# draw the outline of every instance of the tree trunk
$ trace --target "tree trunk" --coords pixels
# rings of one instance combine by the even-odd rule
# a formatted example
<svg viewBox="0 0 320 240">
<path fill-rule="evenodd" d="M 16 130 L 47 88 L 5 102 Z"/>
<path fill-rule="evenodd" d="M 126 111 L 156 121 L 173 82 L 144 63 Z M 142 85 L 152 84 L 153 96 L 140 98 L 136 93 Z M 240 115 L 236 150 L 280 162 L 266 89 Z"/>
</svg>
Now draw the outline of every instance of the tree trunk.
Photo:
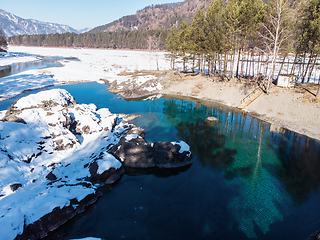
<svg viewBox="0 0 320 240">
<path fill-rule="evenodd" d="M 222 64 L 221 61 L 222 63 L 221 58 L 221 54 L 219 54 L 219 74 L 221 75 L 222 71 L 222 67 L 221 64 Z"/>
<path fill-rule="evenodd" d="M 255 57 L 253 49 L 252 52 L 252 58 L 251 56 L 252 64 L 252 76 L 254 79 L 255 73 Z"/>
<path fill-rule="evenodd" d="M 280 68 L 277 78 L 278 81 L 279 76 L 281 73 L 285 60 L 285 59 L 287 55 L 285 55 L 281 64 Z"/>
<path fill-rule="evenodd" d="M 317 53 L 314 57 L 314 60 L 312 65 L 311 70 L 308 77 L 307 83 L 309 83 L 311 77 L 315 64 L 317 60 Z"/>
<path fill-rule="evenodd" d="M 194 72 L 195 66 L 195 56 L 193 53 L 192 62 L 193 65 L 192 66 L 192 72 Z"/>
<path fill-rule="evenodd" d="M 269 62 L 269 55 L 266 56 L 266 61 L 265 66 L 266 64 L 265 71 L 265 76 L 267 77 Z"/>
<path fill-rule="evenodd" d="M 225 51 L 224 56 L 224 74 L 226 77 L 227 73 L 227 54 Z"/>
<path fill-rule="evenodd" d="M 306 51 L 304 54 L 303 63 L 301 64 L 302 66 L 302 70 L 301 74 L 302 76 L 302 80 L 301 81 L 303 85 L 304 81 L 303 76 L 304 72 L 304 68 L 306 55 Z M 300 65 L 299 71 L 299 75 L 300 77 L 300 73 L 301 67 Z"/>
<path fill-rule="evenodd" d="M 247 55 L 247 59 L 246 72 L 246 77 L 248 77 L 248 73 L 249 63 L 249 49 Z M 250 72 L 250 69 L 249 70 Z M 250 74 L 250 73 L 249 72 L 249 74 Z"/>
<path fill-rule="evenodd" d="M 239 65 L 241 52 L 241 48 L 239 48 L 239 54 L 238 52 L 239 56 L 238 54 L 237 64 L 236 73 L 236 77 L 240 76 L 239 75 Z"/>
<path fill-rule="evenodd" d="M 230 64 L 231 70 L 231 77 L 234 78 L 234 67 L 235 61 L 234 63 L 235 57 L 235 51 L 233 48 L 231 56 L 231 62 L 233 63 Z"/>
<path fill-rule="evenodd" d="M 311 51 L 309 58 L 307 65 L 307 66 L 303 75 L 302 82 L 303 84 L 304 82 L 308 71 L 311 61 L 313 60 L 312 55 L 313 54 Z"/>
<path fill-rule="evenodd" d="M 244 66 L 243 67 L 244 63 L 243 58 L 241 60 L 241 67 L 240 76 L 244 77 L 242 76 L 244 76 L 243 70 Z M 241 51 L 244 52 L 244 50 Z"/>
<path fill-rule="evenodd" d="M 250 78 L 251 73 L 252 59 L 252 51 L 251 53 L 249 66 L 249 70 L 248 77 Z"/>
<path fill-rule="evenodd" d="M 316 97 L 316 98 L 320 98 L 320 84 L 317 92 Z"/>
<path fill-rule="evenodd" d="M 292 68 L 291 69 L 290 75 L 294 75 L 294 69 L 297 58 L 298 54 L 296 52 L 295 56 Z"/>
<path fill-rule="evenodd" d="M 258 63 L 257 74 L 259 75 L 261 71 L 260 66 L 261 68 L 260 62 L 261 58 L 261 54 L 259 51 Z"/>
</svg>

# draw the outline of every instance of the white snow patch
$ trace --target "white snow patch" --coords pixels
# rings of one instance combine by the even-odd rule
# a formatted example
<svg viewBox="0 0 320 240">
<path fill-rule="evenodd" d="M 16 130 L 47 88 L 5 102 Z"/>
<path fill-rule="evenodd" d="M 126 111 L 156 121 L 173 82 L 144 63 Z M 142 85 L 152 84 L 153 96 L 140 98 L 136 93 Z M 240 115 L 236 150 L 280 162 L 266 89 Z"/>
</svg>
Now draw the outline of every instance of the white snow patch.
<svg viewBox="0 0 320 240">
<path fill-rule="evenodd" d="M 52 89 L 54 90 L 47 91 L 43 91 L 36 94 L 32 94 L 26 97 L 20 98 L 14 106 L 18 109 L 22 109 L 27 108 L 34 107 L 38 106 L 36 105 L 45 101 L 53 101 L 57 103 L 58 105 L 63 106 L 68 106 L 70 102 L 70 101 L 74 101 L 74 99 L 70 93 L 63 89 Z"/>
<path fill-rule="evenodd" d="M 157 99 L 159 99 L 164 95 L 161 94 L 155 94 L 157 95 L 153 95 L 148 97 L 142 100 L 147 101 L 149 100 L 150 101 Z"/>
<path fill-rule="evenodd" d="M 113 168 L 118 169 L 123 165 L 111 154 L 107 153 L 105 153 L 103 157 L 103 159 L 97 161 L 98 165 L 98 168 L 97 173 L 100 174 L 101 174 L 106 171 L 113 167 Z"/>
<path fill-rule="evenodd" d="M 6 110 L 2 111 L 0 111 L 0 122 L 5 115 L 6 113 Z"/>
<path fill-rule="evenodd" d="M 129 134 L 125 137 L 126 141 L 127 142 L 128 142 L 132 140 L 133 139 L 140 138 L 142 137 L 136 134 Z"/>
<path fill-rule="evenodd" d="M 154 86 L 151 86 L 144 88 L 144 90 L 151 91 L 161 90 L 163 87 L 160 83 L 156 83 L 158 84 Z"/>
<path fill-rule="evenodd" d="M 152 75 L 146 75 L 144 76 L 137 76 L 137 79 L 136 77 L 135 81 L 137 85 L 141 85 L 148 81 L 156 79 L 156 77 Z"/>
<path fill-rule="evenodd" d="M 180 148 L 179 153 L 188 152 L 187 156 L 190 157 L 191 153 L 190 146 L 186 143 L 183 141 L 176 141 L 174 142 L 170 142 L 174 145 L 180 145 Z"/>
</svg>

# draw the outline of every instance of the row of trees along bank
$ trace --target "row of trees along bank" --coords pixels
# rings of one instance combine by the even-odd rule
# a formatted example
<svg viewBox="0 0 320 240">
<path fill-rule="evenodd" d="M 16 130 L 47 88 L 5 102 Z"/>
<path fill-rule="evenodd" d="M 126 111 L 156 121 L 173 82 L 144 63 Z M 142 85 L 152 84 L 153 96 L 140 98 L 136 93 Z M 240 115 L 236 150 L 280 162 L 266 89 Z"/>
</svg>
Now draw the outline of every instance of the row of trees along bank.
<svg viewBox="0 0 320 240">
<path fill-rule="evenodd" d="M 79 34 L 73 33 L 55 34 L 25 35 L 13 36 L 8 39 L 8 43 L 15 45 L 35 46 L 58 47 L 66 47 L 89 48 L 123 49 L 139 49 L 146 50 L 151 48 L 155 49 L 164 50 L 165 46 L 165 42 L 169 30 L 156 30 L 140 31 L 136 30 L 134 31 L 101 32 L 95 33 L 87 33 Z"/>
<path fill-rule="evenodd" d="M 170 32 L 166 41 L 166 47 L 170 54 L 172 68 L 176 67 L 177 62 L 182 64 L 183 71 L 192 70 L 209 73 L 218 73 L 224 77 L 252 77 L 261 74 L 269 77 L 268 86 L 271 81 L 280 74 L 289 74 L 297 76 L 298 81 L 305 83 L 310 82 L 319 83 L 320 73 L 318 57 L 320 49 L 320 0 L 302 0 L 298 1 L 278 0 L 273 0 L 267 5 L 261 0 L 230 0 L 225 3 L 221 0 L 213 0 L 206 13 L 203 8 L 198 11 L 190 24 L 185 21 L 177 28 L 173 27 Z"/>
</svg>

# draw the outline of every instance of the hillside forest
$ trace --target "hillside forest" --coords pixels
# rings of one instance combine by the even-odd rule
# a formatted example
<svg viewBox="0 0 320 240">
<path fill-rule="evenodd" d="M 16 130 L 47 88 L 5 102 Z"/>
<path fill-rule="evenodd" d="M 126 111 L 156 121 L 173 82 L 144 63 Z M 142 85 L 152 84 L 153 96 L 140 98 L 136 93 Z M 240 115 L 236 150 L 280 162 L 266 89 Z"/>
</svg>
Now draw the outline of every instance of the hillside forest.
<svg viewBox="0 0 320 240">
<path fill-rule="evenodd" d="M 179 25 L 167 30 L 163 29 L 142 31 L 138 30 L 124 31 L 85 33 L 81 34 L 69 33 L 61 34 L 13 36 L 8 39 L 10 44 L 32 46 L 101 48 L 124 49 L 167 50 L 173 69 L 177 68 L 177 62 L 183 71 L 196 71 L 208 74 L 215 73 L 227 78 L 240 76 L 249 78 L 260 75 L 267 76 L 270 81 L 280 74 L 295 75 L 300 82 L 305 83 L 311 82 L 319 84 L 319 64 L 318 60 L 320 48 L 320 0 L 273 0 L 267 3 L 261 0 L 230 0 L 226 2 L 222 0 L 213 0 L 207 9 L 202 8 L 197 11 L 193 19 L 184 21 Z"/>
</svg>

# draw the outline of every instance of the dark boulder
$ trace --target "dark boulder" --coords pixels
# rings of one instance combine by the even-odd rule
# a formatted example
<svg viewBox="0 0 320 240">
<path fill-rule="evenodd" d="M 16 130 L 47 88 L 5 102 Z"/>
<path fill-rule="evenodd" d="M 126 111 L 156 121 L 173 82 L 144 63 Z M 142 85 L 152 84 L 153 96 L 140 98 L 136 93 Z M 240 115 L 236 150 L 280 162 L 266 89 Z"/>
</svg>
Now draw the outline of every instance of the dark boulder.
<svg viewBox="0 0 320 240">
<path fill-rule="evenodd" d="M 22 187 L 22 184 L 18 183 L 10 185 L 10 187 L 13 192 L 17 190 L 18 188 Z"/>
<path fill-rule="evenodd" d="M 51 171 L 46 177 L 46 179 L 50 181 L 54 181 L 58 179 L 57 178 Z"/>
<path fill-rule="evenodd" d="M 125 142 L 115 151 L 114 155 L 115 155 L 123 161 L 122 163 L 124 167 L 143 168 L 155 167 L 155 164 L 153 155 L 153 151 L 152 147 L 150 143 L 146 143 L 143 138 L 137 138 L 127 142 Z"/>
<path fill-rule="evenodd" d="M 100 174 L 97 173 L 98 167 L 98 165 L 96 161 L 94 161 L 94 162 L 90 164 L 89 169 L 90 173 L 90 177 L 87 180 L 95 184 L 96 183 L 100 184 L 100 186 L 104 185 L 105 184 L 112 184 L 119 180 L 124 173 L 124 167 L 122 166 L 119 168 L 118 169 L 112 168 L 109 169 Z"/>
<path fill-rule="evenodd" d="M 186 166 L 191 164 L 192 162 L 191 154 L 188 151 L 180 152 L 181 146 L 177 144 L 174 144 L 170 142 L 156 142 L 153 147 L 154 159 L 155 165 L 160 168 L 174 168 Z"/>
<path fill-rule="evenodd" d="M 177 168 L 187 166 L 192 164 L 192 157 L 190 151 L 181 151 L 181 147 L 179 143 L 163 142 L 157 142 L 153 144 L 144 142 L 146 141 L 142 138 L 137 138 L 126 142 L 122 142 L 120 146 L 115 146 L 111 151 L 113 154 L 122 160 L 122 163 L 125 168 L 129 167 L 134 168 L 151 168 L 155 167 L 162 168 Z"/>
</svg>

